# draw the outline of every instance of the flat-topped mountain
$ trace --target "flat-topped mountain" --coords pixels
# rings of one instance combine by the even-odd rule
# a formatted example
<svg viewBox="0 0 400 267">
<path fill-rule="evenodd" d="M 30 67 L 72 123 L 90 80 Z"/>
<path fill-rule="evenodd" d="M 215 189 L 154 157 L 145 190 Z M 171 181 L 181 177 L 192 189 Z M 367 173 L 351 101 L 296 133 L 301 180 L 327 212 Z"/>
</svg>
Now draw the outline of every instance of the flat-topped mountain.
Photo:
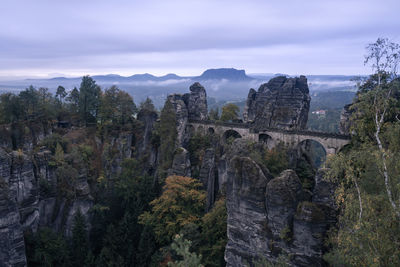
<svg viewBox="0 0 400 267">
<path fill-rule="evenodd" d="M 216 79 L 214 80 L 225 79 L 235 81 L 242 81 L 254 79 L 246 75 L 245 70 L 239 70 L 232 68 L 220 68 L 218 69 L 209 69 L 203 72 L 203 74 L 197 78 L 201 80 L 207 80 Z"/>
</svg>

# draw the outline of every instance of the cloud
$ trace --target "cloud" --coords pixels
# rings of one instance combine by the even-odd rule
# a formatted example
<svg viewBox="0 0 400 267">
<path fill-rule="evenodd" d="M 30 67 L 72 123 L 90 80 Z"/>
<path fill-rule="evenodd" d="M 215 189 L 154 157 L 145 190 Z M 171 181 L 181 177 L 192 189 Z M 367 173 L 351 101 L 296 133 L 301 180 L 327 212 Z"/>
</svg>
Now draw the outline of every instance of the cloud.
<svg viewBox="0 0 400 267">
<path fill-rule="evenodd" d="M 4 0 L 0 20 L 0 71 L 8 75 L 39 72 L 86 73 L 126 72 L 139 70 L 163 73 L 181 71 L 185 74 L 197 74 L 206 67 L 238 66 L 254 72 L 306 72 L 347 73 L 366 72 L 361 67 L 363 48 L 381 35 L 396 39 L 400 21 L 397 14 L 400 5 L 398 1 L 327 1 L 299 1 L 295 0 L 281 1 L 213 1 L 209 0 L 199 1 L 75 1 L 32 1 L 24 0 L 18 1 Z"/>
</svg>

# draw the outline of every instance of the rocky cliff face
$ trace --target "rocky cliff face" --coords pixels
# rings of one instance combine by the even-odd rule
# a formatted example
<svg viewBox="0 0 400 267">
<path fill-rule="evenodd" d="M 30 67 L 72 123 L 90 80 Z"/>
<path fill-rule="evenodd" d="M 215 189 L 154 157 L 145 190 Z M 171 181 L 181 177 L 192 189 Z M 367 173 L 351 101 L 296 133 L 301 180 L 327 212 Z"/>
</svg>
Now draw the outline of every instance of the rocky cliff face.
<svg viewBox="0 0 400 267">
<path fill-rule="evenodd" d="M 352 111 L 350 110 L 351 104 L 347 104 L 349 105 L 345 105 L 341 113 L 340 117 L 339 130 L 341 134 L 350 134 L 350 129 L 351 123 L 350 118 L 352 114 Z"/>
<path fill-rule="evenodd" d="M 207 97 L 205 88 L 199 83 L 197 82 L 190 86 L 190 93 L 185 94 L 183 97 L 186 105 L 188 109 L 188 115 L 189 119 L 201 120 L 205 120 L 208 118 L 207 101 Z"/>
<path fill-rule="evenodd" d="M 26 266 L 25 250 L 23 232 L 35 232 L 42 227 L 47 227 L 71 237 L 75 214 L 79 211 L 83 214 L 89 230 L 90 228 L 90 209 L 93 205 L 93 199 L 88 181 L 89 169 L 71 154 L 64 154 L 64 160 L 69 163 L 62 168 L 55 163 L 54 153 L 44 147 L 20 142 L 20 149 L 12 151 L 12 146 L 7 145 L 0 148 L 0 266 Z M 100 156 L 99 160 L 105 170 L 104 175 L 108 177 L 117 175 L 121 170 L 122 163 L 125 158 L 133 157 L 132 148 L 135 142 L 135 134 L 126 132 L 122 132 L 115 136 L 110 136 L 103 142 L 96 137 L 91 138 L 89 143 L 93 144 L 94 151 L 98 150 Z M 75 145 L 83 142 L 87 135 L 84 129 L 69 129 L 63 136 Z M 67 190 L 74 195 L 67 196 L 60 191 L 61 178 L 68 180 Z M 35 137 L 36 145 L 45 135 L 39 135 L 43 137 Z M 11 132 L 5 132 L 4 141 Z M 150 137 L 145 134 L 144 139 L 149 140 Z M 22 140 L 28 140 L 26 136 Z"/>
<path fill-rule="evenodd" d="M 0 266 L 8 266 L 12 267 L 17 266 L 26 266 L 25 248 L 22 227 L 20 221 L 20 215 L 18 209 L 17 204 L 9 195 L 9 191 L 4 181 L 0 176 Z"/>
<path fill-rule="evenodd" d="M 280 76 L 272 79 L 267 83 L 261 85 L 257 91 L 250 89 L 243 114 L 244 122 L 252 122 L 255 129 L 261 129 L 270 127 L 274 127 L 288 129 L 304 129 L 306 126 L 310 104 L 310 99 L 306 76 L 302 76 L 294 78 L 287 78 L 284 76 Z"/>
<path fill-rule="evenodd" d="M 232 157 L 228 160 L 226 189 L 228 218 L 228 242 L 225 253 L 225 258 L 228 266 L 244 266 L 248 264 L 252 265 L 264 258 L 271 262 L 277 261 L 278 256 L 283 254 L 289 264 L 295 266 L 324 266 L 322 255 L 325 249 L 323 243 L 326 232 L 329 227 L 335 220 L 336 211 L 333 198 L 334 186 L 323 179 L 324 171 L 319 171 L 315 178 L 315 186 L 312 196 L 305 190 L 296 174 L 293 170 L 285 170 L 278 177 L 274 178 L 270 175 L 267 169 L 248 157 L 244 156 L 245 152 Z"/>
</svg>

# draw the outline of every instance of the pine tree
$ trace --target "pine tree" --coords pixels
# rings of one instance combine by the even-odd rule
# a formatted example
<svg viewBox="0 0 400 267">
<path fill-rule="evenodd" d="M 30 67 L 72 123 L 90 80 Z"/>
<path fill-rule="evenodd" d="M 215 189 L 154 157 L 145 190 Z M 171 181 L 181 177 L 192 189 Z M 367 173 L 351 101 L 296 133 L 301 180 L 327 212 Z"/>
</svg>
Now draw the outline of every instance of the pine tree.
<svg viewBox="0 0 400 267">
<path fill-rule="evenodd" d="M 87 257 L 89 249 L 88 238 L 85 219 L 79 208 L 75 215 L 74 220 L 72 231 L 71 250 L 72 254 L 71 256 L 75 265 L 75 266 L 79 266 L 83 264 Z"/>
</svg>

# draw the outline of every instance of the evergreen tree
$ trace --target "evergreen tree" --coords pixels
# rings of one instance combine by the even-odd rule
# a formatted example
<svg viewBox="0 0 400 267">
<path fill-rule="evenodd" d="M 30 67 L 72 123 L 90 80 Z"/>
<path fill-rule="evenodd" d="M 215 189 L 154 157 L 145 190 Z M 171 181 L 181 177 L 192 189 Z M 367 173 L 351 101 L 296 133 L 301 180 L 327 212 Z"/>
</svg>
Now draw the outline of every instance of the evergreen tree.
<svg viewBox="0 0 400 267">
<path fill-rule="evenodd" d="M 101 89 L 92 78 L 88 76 L 83 76 L 79 91 L 79 110 L 82 118 L 87 126 L 89 122 L 96 122 L 100 103 L 100 99 Z"/>
<path fill-rule="evenodd" d="M 184 239 L 182 235 L 177 234 L 174 239 L 173 243 L 171 244 L 171 248 L 175 251 L 177 255 L 179 255 L 182 259 L 174 262 L 170 262 L 169 261 L 168 266 L 175 267 L 199 267 L 203 266 L 201 263 L 202 258 L 201 254 L 200 256 L 195 253 L 191 252 L 190 253 L 190 249 L 192 242 L 189 240 Z"/>
<path fill-rule="evenodd" d="M 86 260 L 88 254 L 89 248 L 88 237 L 85 218 L 81 212 L 79 208 L 75 215 L 73 225 L 72 231 L 71 250 L 72 253 L 71 258 L 75 266 L 82 265 Z"/>
<path fill-rule="evenodd" d="M 62 104 L 64 98 L 67 96 L 67 93 L 64 87 L 62 86 L 58 86 L 56 92 L 56 98 L 57 96 L 59 100 Z"/>
<path fill-rule="evenodd" d="M 146 101 L 141 102 L 140 105 L 139 109 L 142 110 L 152 111 L 156 111 L 155 108 L 155 107 L 152 101 L 148 96 L 145 100 Z"/>
</svg>

